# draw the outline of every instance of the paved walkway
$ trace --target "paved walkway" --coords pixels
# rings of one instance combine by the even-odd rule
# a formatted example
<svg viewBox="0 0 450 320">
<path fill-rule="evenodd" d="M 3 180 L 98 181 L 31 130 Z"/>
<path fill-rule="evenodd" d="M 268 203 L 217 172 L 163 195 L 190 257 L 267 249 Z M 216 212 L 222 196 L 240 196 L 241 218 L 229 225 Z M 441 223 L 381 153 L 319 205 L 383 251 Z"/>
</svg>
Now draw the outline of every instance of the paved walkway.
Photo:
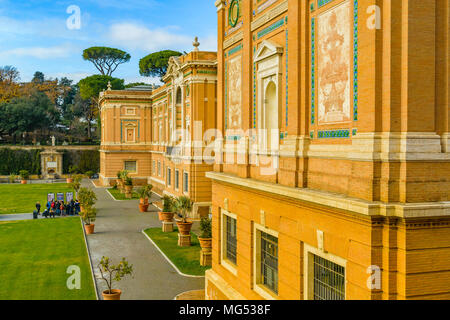
<svg viewBox="0 0 450 320">
<path fill-rule="evenodd" d="M 140 213 L 138 207 L 139 201 L 114 201 L 105 188 L 95 188 L 91 181 L 86 180 L 82 184 L 91 188 L 96 192 L 98 199 L 96 206 L 98 211 L 95 229 L 96 234 L 88 236 L 88 243 L 95 272 L 97 272 L 97 265 L 103 256 L 108 256 L 116 263 L 124 256 L 134 267 L 134 278 L 126 278 L 117 287 L 123 291 L 122 300 L 172 300 L 181 293 L 193 290 L 200 290 L 204 288 L 204 278 L 192 278 L 179 275 L 160 253 L 142 233 L 142 230 L 152 227 L 161 227 L 155 207 L 151 206 L 148 213 Z M 97 284 L 100 297 L 102 292 L 106 287 L 103 280 L 97 279 Z M 151 201 L 157 201 L 156 197 Z"/>
</svg>

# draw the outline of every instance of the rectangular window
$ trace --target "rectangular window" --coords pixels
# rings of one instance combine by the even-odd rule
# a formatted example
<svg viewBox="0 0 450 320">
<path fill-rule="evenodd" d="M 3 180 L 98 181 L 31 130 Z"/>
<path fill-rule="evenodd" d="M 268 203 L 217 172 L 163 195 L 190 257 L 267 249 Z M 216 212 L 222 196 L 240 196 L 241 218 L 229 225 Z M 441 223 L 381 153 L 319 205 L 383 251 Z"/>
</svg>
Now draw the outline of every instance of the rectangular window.
<svg viewBox="0 0 450 320">
<path fill-rule="evenodd" d="M 225 251 L 224 258 L 235 265 L 237 264 L 237 227 L 236 229 L 237 224 L 237 220 L 229 216 L 225 215 L 224 214 L 225 222 L 225 247 Z"/>
<path fill-rule="evenodd" d="M 187 172 L 184 172 L 183 187 L 183 192 L 187 193 L 189 190 L 189 177 Z"/>
<path fill-rule="evenodd" d="M 260 232 L 260 239 L 261 259 L 260 263 L 261 273 L 261 283 L 266 287 L 278 295 L 278 239 L 264 232 Z"/>
<path fill-rule="evenodd" d="M 155 160 L 153 160 L 152 167 L 153 176 L 154 175 L 156 175 L 156 164 Z"/>
<path fill-rule="evenodd" d="M 178 190 L 179 188 L 179 170 L 175 170 L 175 189 Z"/>
<path fill-rule="evenodd" d="M 316 255 L 310 254 L 312 255 L 313 269 L 313 300 L 345 300 L 345 267 L 339 265 Z"/>
<path fill-rule="evenodd" d="M 135 161 L 125 161 L 124 166 L 124 170 L 128 171 L 130 173 L 136 173 L 137 171 L 137 162 Z"/>
<path fill-rule="evenodd" d="M 162 162 L 158 161 L 158 176 L 161 176 L 161 163 Z"/>
<path fill-rule="evenodd" d="M 167 168 L 167 182 L 168 186 L 171 186 L 172 181 L 171 180 L 171 168 Z"/>
</svg>

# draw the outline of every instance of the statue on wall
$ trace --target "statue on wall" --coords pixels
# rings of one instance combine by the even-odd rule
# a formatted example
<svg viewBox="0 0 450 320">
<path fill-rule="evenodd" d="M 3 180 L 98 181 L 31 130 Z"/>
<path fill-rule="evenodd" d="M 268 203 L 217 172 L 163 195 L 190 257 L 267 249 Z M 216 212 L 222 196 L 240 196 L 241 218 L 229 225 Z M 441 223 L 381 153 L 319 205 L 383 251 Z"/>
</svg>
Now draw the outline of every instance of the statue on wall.
<svg viewBox="0 0 450 320">
<path fill-rule="evenodd" d="M 52 146 L 54 147 L 56 143 L 56 139 L 55 136 L 52 136 L 51 138 L 52 142 Z"/>
</svg>

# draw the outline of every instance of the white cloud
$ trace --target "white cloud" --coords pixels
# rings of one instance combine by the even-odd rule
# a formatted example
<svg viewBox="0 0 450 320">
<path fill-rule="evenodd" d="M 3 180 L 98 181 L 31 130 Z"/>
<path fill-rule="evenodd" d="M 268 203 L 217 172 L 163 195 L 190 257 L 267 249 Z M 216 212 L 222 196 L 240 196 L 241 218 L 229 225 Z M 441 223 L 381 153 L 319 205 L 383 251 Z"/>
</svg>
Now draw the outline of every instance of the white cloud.
<svg viewBox="0 0 450 320">
<path fill-rule="evenodd" d="M 134 50 L 138 49 L 150 52 L 166 49 L 170 49 L 190 51 L 194 37 L 179 33 L 179 28 L 171 26 L 172 27 L 150 29 L 144 26 L 133 23 L 118 23 L 110 26 L 110 41 L 116 44 L 129 49 Z M 202 44 L 202 39 L 200 39 L 200 50 L 216 50 L 216 38 L 213 36 L 209 36 Z"/>
<path fill-rule="evenodd" d="M 46 59 L 65 58 L 70 56 L 74 49 L 69 45 L 59 45 L 61 46 L 45 47 L 27 47 L 17 48 L 1 52 L 0 51 L 0 56 L 11 56 L 30 57 L 40 59 Z"/>
</svg>

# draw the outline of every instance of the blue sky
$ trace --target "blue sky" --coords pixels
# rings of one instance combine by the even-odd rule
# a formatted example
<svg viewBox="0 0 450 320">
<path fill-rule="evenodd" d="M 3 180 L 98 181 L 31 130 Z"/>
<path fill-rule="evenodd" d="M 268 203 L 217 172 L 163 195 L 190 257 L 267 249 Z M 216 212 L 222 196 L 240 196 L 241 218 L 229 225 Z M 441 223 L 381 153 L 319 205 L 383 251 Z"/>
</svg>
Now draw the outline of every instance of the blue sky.
<svg viewBox="0 0 450 320">
<path fill-rule="evenodd" d="M 155 79 L 140 77 L 138 67 L 139 59 L 152 52 L 165 49 L 170 49 L 191 52 L 193 37 L 198 36 L 201 44 L 200 50 L 216 51 L 217 27 L 216 21 L 217 17 L 213 0 L 86 0 L 77 1 L 69 0 L 0 0 L 0 66 L 12 65 L 19 69 L 22 81 L 30 81 L 35 71 L 42 71 L 47 77 L 56 78 L 67 77 L 76 81 L 87 76 L 98 73 L 91 63 L 82 59 L 81 54 L 84 49 L 93 46 L 107 46 L 119 48 L 130 53 L 133 59 L 128 63 L 120 66 L 112 76 L 123 78 L 128 82 L 141 82 L 154 83 Z M 67 21 L 72 14 L 66 11 L 72 5 L 79 6 L 81 13 L 81 29 L 71 31 L 67 26 Z"/>
</svg>

